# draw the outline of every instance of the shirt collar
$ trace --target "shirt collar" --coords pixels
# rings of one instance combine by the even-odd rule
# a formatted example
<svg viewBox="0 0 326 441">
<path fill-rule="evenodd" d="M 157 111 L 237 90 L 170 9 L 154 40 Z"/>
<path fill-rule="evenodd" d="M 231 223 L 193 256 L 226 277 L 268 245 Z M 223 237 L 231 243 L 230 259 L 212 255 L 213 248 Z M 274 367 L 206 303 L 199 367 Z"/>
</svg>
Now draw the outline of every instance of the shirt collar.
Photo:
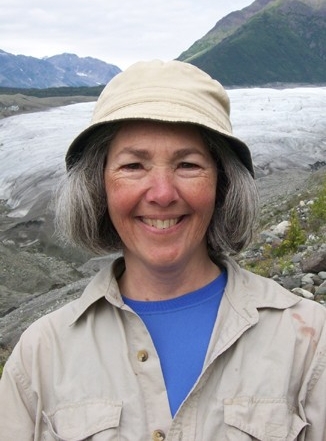
<svg viewBox="0 0 326 441">
<path fill-rule="evenodd" d="M 238 264 L 230 258 L 226 258 L 223 264 L 227 268 L 228 278 L 225 295 L 235 311 L 245 319 L 253 324 L 258 321 L 258 310 L 264 308 L 285 309 L 293 306 L 301 301 L 300 297 L 289 292 L 274 281 L 255 275 L 250 272 L 240 268 Z M 123 257 L 119 257 L 110 265 L 102 269 L 91 281 L 85 289 L 81 297 L 75 302 L 74 309 L 74 317 L 70 325 L 75 323 L 87 310 L 89 307 L 102 298 L 106 298 L 108 302 L 120 309 L 124 304 L 120 292 L 117 280 L 121 277 L 125 269 L 125 265 Z M 276 291 L 282 291 L 282 295 L 276 295 Z"/>
<path fill-rule="evenodd" d="M 253 311 L 265 308 L 282 309 L 286 309 L 293 306 L 301 301 L 301 298 L 285 289 L 275 281 L 252 273 L 243 269 L 232 259 L 226 258 L 224 264 L 227 270 L 228 276 L 228 281 L 225 293 L 231 303 L 239 313 L 242 309 L 248 311 Z"/>
<path fill-rule="evenodd" d="M 102 269 L 99 272 L 86 287 L 82 295 L 75 303 L 74 308 L 73 319 L 70 324 L 73 325 L 88 309 L 92 305 L 102 298 L 106 298 L 108 302 L 117 307 L 121 308 L 124 304 L 124 303 L 121 297 L 117 280 L 120 278 L 125 269 L 124 259 L 120 257 L 113 262 L 113 263 Z"/>
</svg>

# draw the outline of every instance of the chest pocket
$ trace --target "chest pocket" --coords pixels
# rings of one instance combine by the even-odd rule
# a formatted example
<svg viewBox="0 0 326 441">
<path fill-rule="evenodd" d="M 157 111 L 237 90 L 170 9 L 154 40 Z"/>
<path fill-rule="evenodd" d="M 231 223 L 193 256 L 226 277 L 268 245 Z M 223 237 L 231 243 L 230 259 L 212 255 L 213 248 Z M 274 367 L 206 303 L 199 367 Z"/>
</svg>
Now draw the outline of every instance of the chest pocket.
<svg viewBox="0 0 326 441">
<path fill-rule="evenodd" d="M 298 436 L 308 424 L 302 420 L 284 398 L 258 398 L 240 397 L 233 399 L 228 399 L 224 400 L 224 422 L 229 426 L 227 429 L 227 441 L 247 441 L 251 440 L 268 441 L 292 441 L 299 440 Z"/>
<path fill-rule="evenodd" d="M 75 403 L 69 403 L 57 409 L 52 414 L 47 414 L 43 411 L 43 419 L 46 429 L 43 435 L 42 441 L 82 441 L 86 440 L 99 441 L 103 441 L 118 440 L 118 431 L 122 407 L 122 403 L 104 400 L 91 400 Z"/>
</svg>

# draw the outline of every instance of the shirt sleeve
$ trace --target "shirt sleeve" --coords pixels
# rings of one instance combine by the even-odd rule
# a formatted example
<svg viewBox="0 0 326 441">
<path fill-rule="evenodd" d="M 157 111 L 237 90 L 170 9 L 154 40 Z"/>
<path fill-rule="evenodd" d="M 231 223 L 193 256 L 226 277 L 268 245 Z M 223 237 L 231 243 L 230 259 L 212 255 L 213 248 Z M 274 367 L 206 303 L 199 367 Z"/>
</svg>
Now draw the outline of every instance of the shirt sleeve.
<svg viewBox="0 0 326 441">
<path fill-rule="evenodd" d="M 304 439 L 308 441 L 326 441 L 326 323 L 323 327 L 323 331 L 316 350 L 315 359 L 311 367 L 310 378 L 307 388 L 306 400 L 304 406 L 306 419 L 309 425 L 306 429 L 305 437 Z"/>
<path fill-rule="evenodd" d="M 30 388 L 22 373 L 18 370 L 19 362 L 17 359 L 17 350 L 11 356 L 5 366 L 2 377 L 0 381 L 0 417 L 1 439 L 8 441 L 33 441 L 35 426 L 31 413 L 31 405 Z"/>
</svg>

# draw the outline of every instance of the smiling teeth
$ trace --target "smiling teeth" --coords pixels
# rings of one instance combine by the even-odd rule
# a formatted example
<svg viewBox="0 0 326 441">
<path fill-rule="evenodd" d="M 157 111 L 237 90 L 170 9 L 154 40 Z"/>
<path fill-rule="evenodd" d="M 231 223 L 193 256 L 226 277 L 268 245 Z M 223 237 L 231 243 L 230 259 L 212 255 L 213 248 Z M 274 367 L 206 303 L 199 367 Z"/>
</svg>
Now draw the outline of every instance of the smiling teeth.
<svg viewBox="0 0 326 441">
<path fill-rule="evenodd" d="M 177 224 L 179 218 L 162 220 L 158 219 L 152 219 L 142 218 L 143 222 L 148 225 L 161 230 L 169 228 Z"/>
</svg>

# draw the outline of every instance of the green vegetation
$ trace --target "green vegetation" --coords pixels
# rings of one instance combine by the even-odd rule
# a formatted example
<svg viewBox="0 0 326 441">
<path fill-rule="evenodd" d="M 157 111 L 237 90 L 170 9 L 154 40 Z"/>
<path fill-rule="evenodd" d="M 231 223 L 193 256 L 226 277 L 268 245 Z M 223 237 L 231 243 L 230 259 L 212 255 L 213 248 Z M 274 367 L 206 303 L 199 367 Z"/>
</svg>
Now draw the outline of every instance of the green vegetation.
<svg viewBox="0 0 326 441">
<path fill-rule="evenodd" d="M 310 208 L 309 223 L 310 228 L 314 232 L 318 232 L 321 228 L 321 227 L 325 225 L 326 221 L 326 178 L 325 178 L 321 189 L 317 195 L 313 203 Z"/>
<path fill-rule="evenodd" d="M 205 52 L 201 44 L 196 44 L 202 50 L 191 58 L 191 63 L 199 67 L 224 84 L 236 86 L 261 85 L 280 82 L 287 83 L 326 83 L 326 60 L 324 50 L 321 45 L 326 38 L 326 30 L 324 18 L 319 20 L 314 16 L 288 16 L 274 8 L 254 16 L 229 36 Z"/>
<path fill-rule="evenodd" d="M 298 251 L 299 246 L 304 244 L 306 241 L 306 234 L 302 227 L 301 228 L 300 222 L 297 211 L 294 209 L 292 209 L 289 220 L 290 224 L 288 231 L 287 231 L 284 239 L 280 245 L 274 249 L 274 253 L 276 257 L 281 257 L 290 253 L 294 253 Z"/>
<path fill-rule="evenodd" d="M 308 205 L 307 212 L 302 220 L 299 215 L 298 198 L 293 198 L 291 207 L 291 201 L 287 201 L 288 206 L 287 210 L 289 213 L 289 226 L 284 238 L 279 244 L 263 244 L 259 246 L 260 250 L 260 256 L 254 259 L 242 261 L 242 266 L 255 273 L 267 277 L 271 277 L 273 270 L 277 268 L 282 274 L 292 274 L 295 270 L 292 260 L 293 254 L 297 253 L 302 245 L 307 245 L 313 243 L 324 243 L 326 239 L 326 176 L 315 190 L 315 196 L 312 204 Z M 269 223 L 274 223 L 272 218 Z M 279 216 L 279 211 L 276 216 Z"/>
<path fill-rule="evenodd" d="M 258 260 L 251 260 L 243 262 L 241 266 L 246 269 L 254 273 L 264 277 L 270 277 L 271 268 L 273 267 L 273 260 L 274 260 L 269 253 L 269 247 L 267 247 L 269 246 L 263 247 L 262 257 Z"/>
<path fill-rule="evenodd" d="M 1 377 L 3 372 L 4 364 L 1 363 L 0 366 L 0 379 Z"/>
<path fill-rule="evenodd" d="M 225 38 L 231 35 L 238 27 L 237 25 L 230 28 L 225 28 L 213 29 L 209 32 L 202 38 L 198 40 L 188 49 L 178 56 L 178 60 L 182 61 L 191 62 L 191 60 L 198 57 L 202 55 L 221 42 Z"/>
<path fill-rule="evenodd" d="M 55 97 L 86 96 L 90 96 L 95 97 L 99 96 L 103 89 L 104 85 L 103 86 L 89 87 L 62 87 L 42 89 L 36 89 L 12 88 L 0 87 L 0 95 L 9 95 L 22 94 L 27 96 L 31 96 L 40 98 Z"/>
</svg>

